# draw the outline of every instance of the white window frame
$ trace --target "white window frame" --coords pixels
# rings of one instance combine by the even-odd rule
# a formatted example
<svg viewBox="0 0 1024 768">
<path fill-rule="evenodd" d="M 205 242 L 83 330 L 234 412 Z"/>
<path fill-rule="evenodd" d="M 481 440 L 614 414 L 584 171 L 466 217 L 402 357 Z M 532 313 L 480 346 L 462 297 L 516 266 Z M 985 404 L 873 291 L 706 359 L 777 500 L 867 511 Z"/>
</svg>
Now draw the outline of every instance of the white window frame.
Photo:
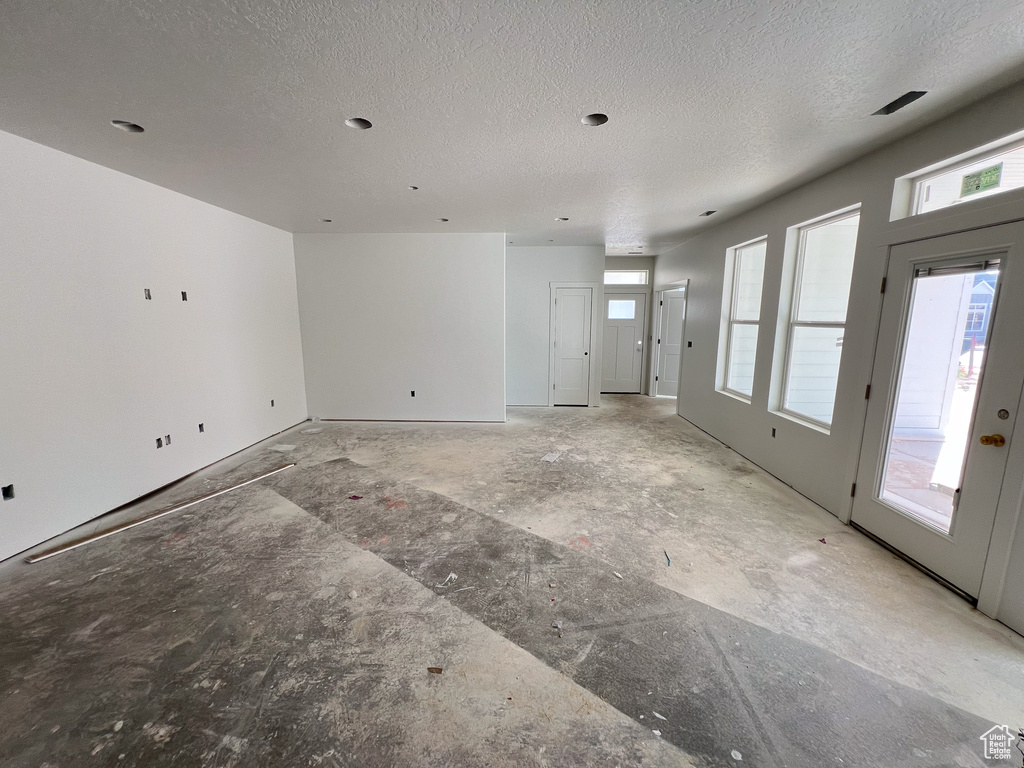
<svg viewBox="0 0 1024 768">
<path fill-rule="evenodd" d="M 644 269 L 604 269 L 603 284 L 607 286 L 619 287 L 646 286 L 650 285 L 650 270 Z M 621 274 L 624 273 L 644 273 L 644 281 L 641 283 L 610 283 L 606 281 L 609 274 Z"/>
<path fill-rule="evenodd" d="M 760 343 L 760 331 L 761 315 L 759 306 L 757 321 L 735 319 L 739 285 L 738 281 L 743 251 L 765 243 L 767 253 L 767 235 L 749 241 L 727 249 L 727 263 L 730 268 L 726 273 L 731 281 L 728 302 L 728 310 L 723 327 L 725 338 L 721 348 L 724 364 L 721 370 L 719 391 L 748 403 L 752 402 L 753 388 L 753 379 L 756 372 L 756 350 L 754 373 L 752 377 L 751 393 L 747 394 L 729 387 L 729 375 L 732 349 L 733 325 L 752 325 L 758 328 L 758 339 Z M 762 301 L 764 275 L 762 271 Z"/>
<path fill-rule="evenodd" d="M 796 257 L 787 325 L 785 350 L 783 358 L 783 376 L 779 412 L 795 420 L 811 424 L 830 432 L 832 424 L 788 408 L 789 381 L 791 369 L 790 364 L 796 327 L 834 328 L 841 331 L 845 341 L 845 329 L 849 313 L 849 302 L 843 322 L 829 321 L 801 321 L 797 319 L 801 297 L 801 286 L 806 254 L 806 237 L 808 232 L 848 218 L 861 215 L 860 204 L 795 227 L 797 238 Z M 838 373 L 837 386 L 833 398 L 833 409 L 838 393 Z"/>
</svg>

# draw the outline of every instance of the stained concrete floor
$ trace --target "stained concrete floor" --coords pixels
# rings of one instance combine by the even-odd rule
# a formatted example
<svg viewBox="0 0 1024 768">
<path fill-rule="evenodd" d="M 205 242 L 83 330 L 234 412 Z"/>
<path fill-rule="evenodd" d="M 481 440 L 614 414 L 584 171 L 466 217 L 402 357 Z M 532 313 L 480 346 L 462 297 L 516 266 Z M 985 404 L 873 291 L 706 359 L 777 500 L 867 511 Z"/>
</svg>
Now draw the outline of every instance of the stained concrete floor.
<svg viewBox="0 0 1024 768">
<path fill-rule="evenodd" d="M 129 508 L 81 528 L 76 535 L 237 482 L 291 460 L 299 466 L 170 516 L 36 565 L 13 561 L 0 565 L 0 764 L 7 766 L 745 766 L 1020 766 L 1021 761 L 985 761 L 979 736 L 995 724 L 1024 727 L 1024 638 L 993 621 L 672 413 L 675 401 L 605 395 L 601 409 L 510 409 L 506 425 L 338 423 L 305 424 L 239 454 Z M 298 446 L 286 455 L 268 449 L 282 442 Z"/>
</svg>

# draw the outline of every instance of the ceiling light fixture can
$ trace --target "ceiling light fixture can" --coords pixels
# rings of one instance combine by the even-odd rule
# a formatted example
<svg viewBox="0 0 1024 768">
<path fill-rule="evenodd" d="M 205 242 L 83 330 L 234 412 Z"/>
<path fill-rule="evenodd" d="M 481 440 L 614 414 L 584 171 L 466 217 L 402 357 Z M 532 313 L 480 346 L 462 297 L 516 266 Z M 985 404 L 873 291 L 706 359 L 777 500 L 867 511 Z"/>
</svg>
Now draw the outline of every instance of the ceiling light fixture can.
<svg viewBox="0 0 1024 768">
<path fill-rule="evenodd" d="M 436 221 L 441 223 L 445 223 L 450 222 L 448 218 L 441 217 L 443 218 L 439 218 L 435 219 Z"/>
<path fill-rule="evenodd" d="M 408 190 L 414 191 L 419 190 L 419 187 L 414 185 L 410 185 L 409 187 L 408 185 Z"/>
<path fill-rule="evenodd" d="M 325 223 L 332 223 L 333 220 L 329 218 L 322 218 L 321 217 L 320 222 Z"/>
<path fill-rule="evenodd" d="M 131 133 L 142 133 L 145 129 L 141 126 L 133 122 L 121 120 L 112 120 L 111 124 L 115 127 L 123 131 Z"/>
<path fill-rule="evenodd" d="M 556 221 L 562 222 L 566 222 L 569 221 L 569 217 L 558 217 L 557 216 Z"/>
<path fill-rule="evenodd" d="M 354 118 L 345 119 L 345 124 L 349 127 L 361 130 L 365 130 L 371 128 L 372 124 L 369 120 L 359 117 Z"/>
<path fill-rule="evenodd" d="M 608 115 L 601 113 L 592 113 L 581 118 L 581 122 L 586 126 L 598 126 L 603 125 L 608 122 Z"/>
</svg>

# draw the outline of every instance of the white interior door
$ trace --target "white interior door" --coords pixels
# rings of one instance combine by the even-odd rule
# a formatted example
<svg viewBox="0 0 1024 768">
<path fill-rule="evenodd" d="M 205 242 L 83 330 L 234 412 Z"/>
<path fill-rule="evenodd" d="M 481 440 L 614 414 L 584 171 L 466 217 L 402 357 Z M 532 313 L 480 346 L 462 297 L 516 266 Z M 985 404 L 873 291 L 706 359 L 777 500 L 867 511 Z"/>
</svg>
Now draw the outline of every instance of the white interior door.
<svg viewBox="0 0 1024 768">
<path fill-rule="evenodd" d="M 556 288 L 554 314 L 554 405 L 589 405 L 592 292 L 592 288 Z"/>
<path fill-rule="evenodd" d="M 686 304 L 686 288 L 682 287 L 677 289 L 661 291 L 659 302 L 659 334 L 656 346 L 658 359 L 654 386 L 656 395 L 677 396 L 682 346 L 682 338 Z"/>
<path fill-rule="evenodd" d="M 1010 224 L 896 246 L 891 249 L 864 439 L 851 521 L 898 549 L 971 597 L 978 597 L 1004 482 L 1019 485 L 1005 470 L 1024 379 L 1024 302 L 1014 298 L 1024 296 L 1024 224 Z"/>
<path fill-rule="evenodd" d="M 641 391 L 646 310 L 646 293 L 605 293 L 604 331 L 602 357 L 602 392 L 617 393 L 637 393 Z"/>
</svg>

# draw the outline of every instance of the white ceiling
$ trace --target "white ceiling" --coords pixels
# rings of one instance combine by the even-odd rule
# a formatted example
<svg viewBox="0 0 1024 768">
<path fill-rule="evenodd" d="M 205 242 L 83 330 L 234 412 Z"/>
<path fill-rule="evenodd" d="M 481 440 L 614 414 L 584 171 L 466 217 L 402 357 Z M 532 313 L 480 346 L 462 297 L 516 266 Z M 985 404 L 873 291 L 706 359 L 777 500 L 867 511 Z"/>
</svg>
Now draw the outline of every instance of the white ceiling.
<svg viewBox="0 0 1024 768">
<path fill-rule="evenodd" d="M 1024 3 L 1014 0 L 788 0 L 770 3 L 735 0 L 566 0 L 366 0 L 355 2 L 300 0 L 4 0 L 0 5 L 0 128 L 293 232 L 506 232 L 515 244 L 606 244 L 611 254 L 642 247 L 651 254 L 755 203 L 1024 76 Z M 909 90 L 928 90 L 929 95 L 892 117 L 873 117 L 870 113 Z M 147 132 L 129 135 L 110 126 L 111 118 L 135 121 Z M 590 112 L 607 112 L 610 123 L 586 128 L 579 119 Z M 362 131 L 344 126 L 350 116 L 370 119 L 374 128 Z M 721 212 L 708 220 L 697 216 L 707 208 Z"/>
</svg>

